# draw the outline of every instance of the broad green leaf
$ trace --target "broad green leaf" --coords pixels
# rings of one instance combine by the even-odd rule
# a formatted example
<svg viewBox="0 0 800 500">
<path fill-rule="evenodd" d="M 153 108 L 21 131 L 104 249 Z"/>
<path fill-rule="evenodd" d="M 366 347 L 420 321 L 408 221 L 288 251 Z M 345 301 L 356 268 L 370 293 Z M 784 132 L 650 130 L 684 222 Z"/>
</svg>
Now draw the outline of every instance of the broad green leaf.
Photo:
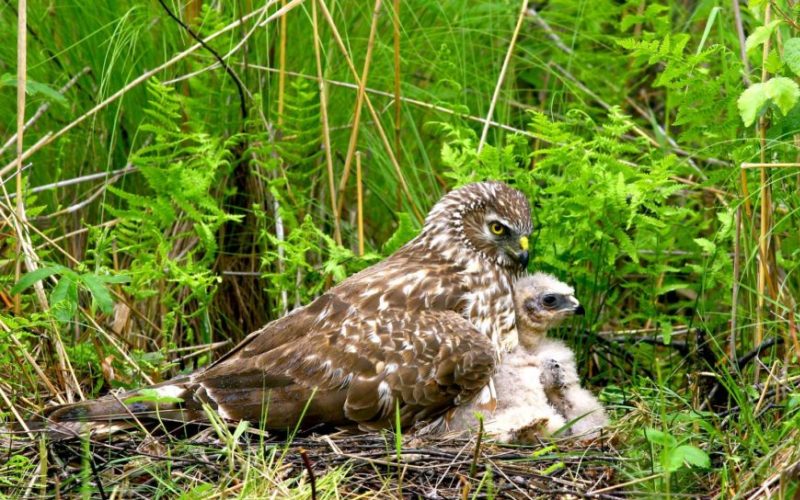
<svg viewBox="0 0 800 500">
<path fill-rule="evenodd" d="M 663 446 L 669 448 L 675 446 L 676 442 L 675 438 L 669 434 L 659 430 L 652 428 L 646 428 L 644 431 L 644 435 L 649 442 Z"/>
<path fill-rule="evenodd" d="M 769 38 L 771 36 L 775 29 L 782 21 L 779 19 L 771 22 L 769 24 L 757 27 L 750 36 L 747 37 L 745 44 L 746 51 L 749 52 L 764 44 Z"/>
<path fill-rule="evenodd" d="M 57 304 L 67 299 L 69 294 L 69 289 L 70 283 L 74 283 L 71 279 L 66 277 L 62 278 L 54 288 L 50 295 L 50 299 L 51 305 Z"/>
<path fill-rule="evenodd" d="M 783 52 L 783 58 L 784 62 L 794 74 L 800 76 L 800 38 L 791 38 L 784 43 Z"/>
<path fill-rule="evenodd" d="M 681 445 L 667 452 L 666 459 L 664 464 L 665 468 L 672 472 L 676 471 L 685 466 L 707 469 L 711 467 L 710 457 L 702 449 L 689 445 Z"/>
<path fill-rule="evenodd" d="M 767 97 L 778 107 L 783 115 L 787 115 L 797 102 L 800 97 L 800 88 L 794 80 L 784 77 L 774 77 L 764 84 Z"/>
<path fill-rule="evenodd" d="M 41 95 L 63 106 L 68 106 L 68 100 L 56 90 L 48 85 L 43 83 L 28 79 L 26 83 L 26 93 L 32 96 Z M 17 79 L 16 75 L 5 73 L 0 78 L 0 87 L 6 86 L 17 87 Z"/>
<path fill-rule="evenodd" d="M 768 99 L 764 83 L 757 83 L 746 89 L 740 96 L 737 102 L 737 106 L 744 125 L 748 127 L 753 124 L 759 112 L 768 101 Z"/>
<path fill-rule="evenodd" d="M 778 50 L 772 48 L 764 62 L 764 66 L 767 72 L 771 74 L 776 74 L 780 73 L 784 63 Z"/>
<path fill-rule="evenodd" d="M 95 303 L 104 313 L 108 314 L 112 312 L 114 302 L 103 280 L 93 274 L 85 274 L 80 276 L 81 281 L 91 293 Z"/>
<path fill-rule="evenodd" d="M 65 323 L 71 320 L 77 311 L 78 305 L 78 291 L 77 284 L 71 275 L 63 275 L 56 286 L 51 293 L 50 298 L 51 306 L 57 321 L 61 323 Z"/>
<path fill-rule="evenodd" d="M 11 290 L 11 294 L 13 295 L 17 294 L 33 285 L 33 284 L 50 276 L 62 272 L 64 268 L 59 265 L 44 267 L 25 274 L 20 279 Z"/>
<path fill-rule="evenodd" d="M 39 94 L 53 101 L 62 106 L 68 106 L 68 100 L 55 89 L 46 84 L 38 82 L 29 79 L 26 84 L 26 93 L 32 96 L 35 96 Z"/>
</svg>

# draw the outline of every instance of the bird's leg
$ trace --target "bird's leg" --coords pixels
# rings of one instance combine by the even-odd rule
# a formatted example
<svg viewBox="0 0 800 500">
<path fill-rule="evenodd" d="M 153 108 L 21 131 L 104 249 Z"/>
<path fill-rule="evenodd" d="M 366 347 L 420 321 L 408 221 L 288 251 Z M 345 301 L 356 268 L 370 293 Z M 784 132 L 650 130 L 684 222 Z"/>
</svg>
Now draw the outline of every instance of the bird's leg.
<svg viewBox="0 0 800 500">
<path fill-rule="evenodd" d="M 541 362 L 542 367 L 541 380 L 548 403 L 563 417 L 569 416 L 571 409 L 570 399 L 566 397 L 566 390 L 568 386 L 566 374 L 562 363 L 555 359 L 546 359 Z"/>
<path fill-rule="evenodd" d="M 567 385 L 564 371 L 560 362 L 555 359 L 546 359 L 539 362 L 542 369 L 541 380 L 546 390 L 558 390 L 562 389 Z"/>
</svg>

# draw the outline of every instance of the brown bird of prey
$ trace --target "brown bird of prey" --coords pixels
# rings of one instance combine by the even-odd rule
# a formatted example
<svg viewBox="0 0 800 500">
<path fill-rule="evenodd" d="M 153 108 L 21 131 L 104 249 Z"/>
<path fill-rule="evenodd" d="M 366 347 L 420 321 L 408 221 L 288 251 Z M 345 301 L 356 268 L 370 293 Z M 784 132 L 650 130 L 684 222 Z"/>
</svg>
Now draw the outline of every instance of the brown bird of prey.
<svg viewBox="0 0 800 500">
<path fill-rule="evenodd" d="M 228 353 L 208 367 L 149 388 L 46 410 L 49 429 L 85 428 L 69 422 L 90 422 L 93 430 L 103 423 L 110 427 L 126 421 L 158 418 L 183 422 L 206 419 L 205 404 L 227 419 L 259 422 L 267 429 L 292 429 L 302 417 L 302 427 L 325 424 L 373 429 L 392 426 L 398 409 L 402 428 L 438 417 L 452 407 L 470 400 L 489 383 L 501 346 L 516 344 L 515 314 L 512 297 L 512 282 L 528 266 L 528 236 L 532 230 L 529 203 L 522 193 L 502 183 L 485 182 L 466 185 L 447 194 L 430 210 L 420 234 L 385 260 L 346 279 L 310 303 L 252 333 Z"/>
</svg>

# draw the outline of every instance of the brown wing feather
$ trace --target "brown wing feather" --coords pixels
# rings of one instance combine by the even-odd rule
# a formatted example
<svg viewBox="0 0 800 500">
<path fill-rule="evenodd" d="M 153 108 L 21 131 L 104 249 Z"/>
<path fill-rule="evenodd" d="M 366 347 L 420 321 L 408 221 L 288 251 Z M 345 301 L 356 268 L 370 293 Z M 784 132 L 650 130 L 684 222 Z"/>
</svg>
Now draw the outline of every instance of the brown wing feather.
<svg viewBox="0 0 800 500">
<path fill-rule="evenodd" d="M 365 428 L 385 427 L 393 423 L 395 402 L 399 403 L 403 426 L 409 426 L 421 419 L 433 418 L 460 401 L 468 399 L 487 383 L 494 368 L 495 359 L 491 342 L 462 317 L 452 312 L 429 312 L 411 315 L 397 311 L 385 311 L 376 318 L 363 319 L 348 305 L 346 317 L 339 317 L 340 307 L 335 297 L 327 297 L 309 311 L 327 310 L 333 317 L 305 315 L 292 321 L 293 326 L 307 326 L 306 335 L 287 342 L 262 334 L 204 371 L 192 377 L 224 416 L 237 419 L 259 420 L 266 415 L 264 425 L 268 428 L 290 428 L 304 414 L 304 426 L 322 422 L 339 425 L 357 424 Z M 292 381 L 282 386 L 275 387 L 275 379 Z"/>
</svg>

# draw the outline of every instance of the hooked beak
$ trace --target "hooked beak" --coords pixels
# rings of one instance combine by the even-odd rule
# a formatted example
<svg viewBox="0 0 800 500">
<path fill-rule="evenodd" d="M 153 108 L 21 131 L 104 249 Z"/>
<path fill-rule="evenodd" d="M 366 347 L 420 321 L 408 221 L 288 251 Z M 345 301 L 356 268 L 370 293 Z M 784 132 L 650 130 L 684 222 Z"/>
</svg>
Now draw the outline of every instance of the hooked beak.
<svg viewBox="0 0 800 500">
<path fill-rule="evenodd" d="M 573 307 L 571 312 L 576 315 L 585 315 L 585 310 L 581 303 L 573 296 L 570 296 L 569 299 Z"/>
<path fill-rule="evenodd" d="M 529 244 L 527 236 L 522 236 L 519 240 L 519 244 L 521 252 L 517 254 L 517 259 L 522 268 L 527 268 L 529 260 L 529 251 L 528 253 Z"/>
</svg>

